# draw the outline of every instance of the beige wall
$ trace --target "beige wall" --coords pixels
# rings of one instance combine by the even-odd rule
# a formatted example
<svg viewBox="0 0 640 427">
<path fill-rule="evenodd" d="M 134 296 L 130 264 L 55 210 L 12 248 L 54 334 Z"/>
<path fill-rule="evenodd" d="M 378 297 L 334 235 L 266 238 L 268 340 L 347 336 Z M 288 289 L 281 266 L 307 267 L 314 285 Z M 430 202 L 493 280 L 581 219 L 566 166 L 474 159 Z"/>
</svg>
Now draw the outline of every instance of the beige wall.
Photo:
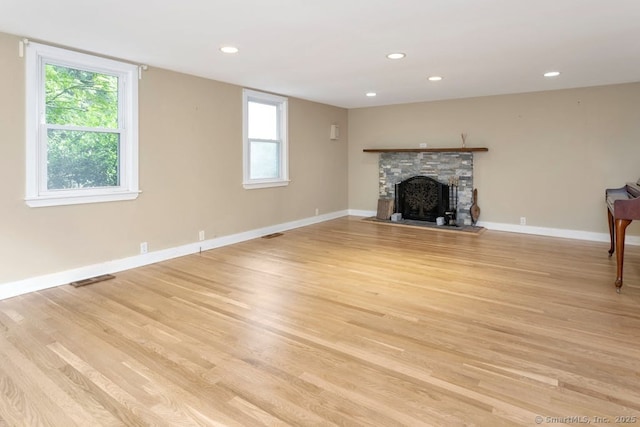
<svg viewBox="0 0 640 427">
<path fill-rule="evenodd" d="M 482 221 L 519 225 L 519 217 L 526 216 L 528 225 L 534 226 L 607 233 L 606 210 L 603 199 L 605 188 L 619 186 L 640 178 L 640 83 L 629 84 L 567 90 L 355 109 L 349 111 L 349 205 L 351 209 L 375 210 L 378 191 L 378 154 L 362 153 L 362 148 L 418 148 L 419 142 L 427 142 L 430 147 L 461 146 L 460 132 L 467 132 L 467 146 L 489 147 L 489 152 L 475 154 L 475 185 L 478 189 Z M 640 224 L 634 222 L 627 231 L 631 234 L 640 235 Z"/>
<path fill-rule="evenodd" d="M 272 189 L 246 190 L 242 188 L 242 87 L 231 85 L 150 67 L 140 82 L 140 196 L 136 201 L 41 208 L 28 208 L 24 202 L 25 172 L 24 60 L 18 57 L 18 38 L 0 33 L 0 169 L 3 178 L 0 182 L 0 284 L 139 254 L 139 242 L 148 241 L 150 251 L 174 247 L 198 241 L 198 230 L 205 230 L 207 238 L 223 236 L 314 216 L 317 207 L 321 214 L 347 209 L 347 136 L 345 131 L 338 142 L 329 140 L 330 124 L 337 123 L 345 130 L 347 126 L 347 110 L 291 98 L 289 106 L 290 164 L 290 186 Z"/>
</svg>

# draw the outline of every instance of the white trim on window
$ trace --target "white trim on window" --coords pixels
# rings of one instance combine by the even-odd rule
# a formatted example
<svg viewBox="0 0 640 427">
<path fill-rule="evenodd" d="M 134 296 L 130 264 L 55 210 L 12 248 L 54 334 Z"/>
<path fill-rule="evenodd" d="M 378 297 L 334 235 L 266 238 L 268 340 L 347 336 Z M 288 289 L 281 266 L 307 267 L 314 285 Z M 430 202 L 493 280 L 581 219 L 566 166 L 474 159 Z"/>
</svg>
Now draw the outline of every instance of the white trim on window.
<svg viewBox="0 0 640 427">
<path fill-rule="evenodd" d="M 253 189 L 284 186 L 289 185 L 288 150 L 288 99 L 284 97 L 252 90 L 248 89 L 243 89 L 243 187 L 246 189 Z M 277 132 L 276 139 L 270 140 L 249 139 L 249 102 L 261 103 L 276 106 L 277 110 L 276 126 Z M 251 141 L 258 142 L 272 142 L 278 145 L 278 176 L 274 178 L 251 179 Z"/>
<path fill-rule="evenodd" d="M 134 199 L 139 195 L 138 178 L 138 67 L 135 65 L 41 44 L 30 42 L 26 47 L 26 189 L 25 200 L 28 206 L 36 207 L 103 202 Z M 93 131 L 105 131 L 119 134 L 120 140 L 118 159 L 118 169 L 119 177 L 117 186 L 52 190 L 48 188 L 47 163 L 47 129 L 61 128 L 82 131 L 88 130 L 80 127 L 46 125 L 45 86 L 45 76 L 44 71 L 47 64 L 111 75 L 118 77 L 118 129 L 89 129 Z"/>
</svg>

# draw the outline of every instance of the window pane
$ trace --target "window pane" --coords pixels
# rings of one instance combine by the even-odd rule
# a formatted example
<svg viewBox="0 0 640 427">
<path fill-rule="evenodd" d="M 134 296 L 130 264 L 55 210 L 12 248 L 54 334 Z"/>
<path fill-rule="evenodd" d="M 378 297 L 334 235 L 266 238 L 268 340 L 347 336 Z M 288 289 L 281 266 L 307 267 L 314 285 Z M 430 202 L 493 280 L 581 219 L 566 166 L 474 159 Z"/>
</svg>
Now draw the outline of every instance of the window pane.
<svg viewBox="0 0 640 427">
<path fill-rule="evenodd" d="M 274 140 L 278 139 L 277 127 L 278 125 L 277 110 L 277 106 L 274 105 L 248 101 L 248 137 L 251 139 L 263 139 Z"/>
<path fill-rule="evenodd" d="M 279 143 L 250 141 L 250 179 L 262 179 L 279 178 L 280 174 L 279 169 Z"/>
<path fill-rule="evenodd" d="M 47 159 L 48 185 L 48 190 L 100 187 L 110 187 L 119 186 L 119 155 L 120 135 L 116 133 L 108 133 L 56 130 L 48 129 Z"/>
<path fill-rule="evenodd" d="M 50 64 L 45 66 L 45 86 L 46 124 L 65 125 L 87 127 L 99 127 L 116 129 L 118 125 L 118 78 L 114 76 Z"/>
</svg>

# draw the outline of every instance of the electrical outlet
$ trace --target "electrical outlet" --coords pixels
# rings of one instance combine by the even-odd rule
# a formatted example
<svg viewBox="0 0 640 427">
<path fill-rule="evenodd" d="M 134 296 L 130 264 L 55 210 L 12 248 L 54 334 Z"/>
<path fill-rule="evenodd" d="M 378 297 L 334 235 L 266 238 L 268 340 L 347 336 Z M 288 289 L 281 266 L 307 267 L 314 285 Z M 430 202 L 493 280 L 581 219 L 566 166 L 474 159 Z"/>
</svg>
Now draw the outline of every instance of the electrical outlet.
<svg viewBox="0 0 640 427">
<path fill-rule="evenodd" d="M 419 143 L 419 148 L 427 148 L 427 143 Z"/>
<path fill-rule="evenodd" d="M 201 241 L 205 240 L 205 232 L 204 230 L 200 230 L 199 233 L 199 240 Z"/>
<path fill-rule="evenodd" d="M 140 245 L 140 252 L 141 254 L 145 254 L 148 253 L 148 243 L 146 242 L 142 242 Z"/>
<path fill-rule="evenodd" d="M 319 208 L 316 208 L 315 211 L 315 215 L 318 216 L 319 214 Z"/>
<path fill-rule="evenodd" d="M 526 217 L 520 217 L 520 225 L 526 225 Z"/>
</svg>

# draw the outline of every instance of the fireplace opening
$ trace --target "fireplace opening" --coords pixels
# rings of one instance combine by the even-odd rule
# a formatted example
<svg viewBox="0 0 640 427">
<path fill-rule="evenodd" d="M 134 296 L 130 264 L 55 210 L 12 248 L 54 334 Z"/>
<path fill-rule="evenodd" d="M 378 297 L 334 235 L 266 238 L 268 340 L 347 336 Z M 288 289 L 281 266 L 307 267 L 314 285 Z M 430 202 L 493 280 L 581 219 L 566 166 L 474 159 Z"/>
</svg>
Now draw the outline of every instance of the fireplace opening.
<svg viewBox="0 0 640 427">
<path fill-rule="evenodd" d="M 395 185 L 395 211 L 401 213 L 403 219 L 409 219 L 436 222 L 436 218 L 443 217 L 448 213 L 450 206 L 450 189 L 449 185 L 441 183 L 435 179 L 425 176 L 414 176 L 403 181 Z"/>
</svg>

